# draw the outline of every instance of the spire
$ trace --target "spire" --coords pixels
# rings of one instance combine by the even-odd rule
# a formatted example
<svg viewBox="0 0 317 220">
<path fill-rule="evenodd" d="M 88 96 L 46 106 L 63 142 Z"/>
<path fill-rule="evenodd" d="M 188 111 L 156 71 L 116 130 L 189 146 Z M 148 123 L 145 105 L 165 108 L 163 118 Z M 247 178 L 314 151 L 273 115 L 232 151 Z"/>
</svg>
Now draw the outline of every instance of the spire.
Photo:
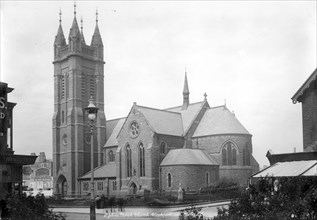
<svg viewBox="0 0 317 220">
<path fill-rule="evenodd" d="M 96 24 L 94 32 L 91 43 L 92 46 L 103 46 L 103 45 L 99 29 L 98 24 L 98 10 L 96 10 Z"/>
<path fill-rule="evenodd" d="M 85 40 L 83 32 L 83 20 L 81 16 L 81 33 L 80 31 L 81 37 L 81 41 L 84 45 L 85 43 L 86 45 Z"/>
<path fill-rule="evenodd" d="M 190 94 L 188 86 L 187 73 L 186 69 L 185 71 L 185 78 L 184 82 L 183 95 L 183 105 L 182 110 L 186 110 L 188 108 L 189 102 L 189 94 Z"/>
<path fill-rule="evenodd" d="M 66 43 L 62 27 L 61 23 L 62 21 L 61 17 L 62 13 L 60 9 L 59 14 L 59 24 L 60 22 L 59 26 L 56 37 L 55 36 L 55 40 L 54 44 L 57 45 L 62 45 L 60 46 L 66 45 Z"/>
</svg>

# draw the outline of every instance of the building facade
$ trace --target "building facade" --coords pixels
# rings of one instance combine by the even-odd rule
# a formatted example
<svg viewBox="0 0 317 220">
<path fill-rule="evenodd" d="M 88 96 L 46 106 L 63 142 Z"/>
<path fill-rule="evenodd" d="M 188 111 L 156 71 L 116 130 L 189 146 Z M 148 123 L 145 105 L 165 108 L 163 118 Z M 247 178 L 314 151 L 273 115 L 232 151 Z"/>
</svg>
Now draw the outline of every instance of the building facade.
<svg viewBox="0 0 317 220">
<path fill-rule="evenodd" d="M 27 187 L 29 189 L 31 188 L 35 190 L 51 190 L 53 187 L 53 164 L 52 160 L 46 159 L 46 156 L 44 152 L 40 152 L 40 153 L 34 164 L 30 165 L 24 165 L 23 168 L 23 186 Z M 30 155 L 37 156 L 35 155 L 37 154 L 33 153 Z"/>
<path fill-rule="evenodd" d="M 14 154 L 13 145 L 13 109 L 16 103 L 8 102 L 8 93 L 12 92 L 13 88 L 8 87 L 7 83 L 0 82 L 0 200 L 5 199 L 7 195 L 14 193 L 22 193 L 22 166 L 24 165 L 33 164 L 36 159 L 36 156 L 18 155 Z"/>
<path fill-rule="evenodd" d="M 247 179 L 260 168 L 252 155 L 252 136 L 244 127 L 226 105 L 210 107 L 205 93 L 203 101 L 190 103 L 189 99 L 190 95 L 187 77 L 185 72 L 183 99 L 180 105 L 166 109 L 151 108 L 134 103 L 128 115 L 122 118 L 106 121 L 104 112 L 103 85 L 103 46 L 97 22 L 91 45 L 86 45 L 84 40 L 83 29 L 79 30 L 75 13 L 73 23 L 69 36 L 67 46 L 60 23 L 54 45 L 55 57 L 54 63 L 55 105 L 53 121 L 53 131 L 54 189 L 55 193 L 68 196 L 85 195 L 89 193 L 89 184 L 91 173 L 89 168 L 90 146 L 86 137 L 88 125 L 84 109 L 88 104 L 88 97 L 93 96 L 99 110 L 97 118 L 95 144 L 94 148 L 96 157 L 94 173 L 96 194 L 123 196 L 130 194 L 141 194 L 147 191 L 174 191 L 179 184 L 183 187 L 197 190 L 202 187 L 210 184 L 220 178 L 230 178 L 243 185 L 247 183 Z M 180 157 L 179 163 L 165 161 L 174 157 Z M 194 187 L 190 187 L 192 179 L 196 180 Z M 203 157 L 205 163 L 200 162 Z M 198 158 L 192 158 L 195 154 Z"/>
<path fill-rule="evenodd" d="M 303 152 L 285 153 L 279 154 L 275 154 L 269 150 L 266 155 L 266 156 L 270 163 L 270 166 L 264 169 L 252 176 L 254 178 L 270 177 L 274 178 L 287 177 L 297 178 L 306 177 L 317 177 L 317 129 L 316 131 L 317 123 L 317 67 L 313 72 L 303 84 L 297 91 L 292 98 L 293 103 L 302 102 L 302 117 L 303 139 Z"/>
<path fill-rule="evenodd" d="M 317 78 L 317 68 L 313 72 L 298 90 L 292 98 L 294 104 L 298 102 L 302 103 L 302 113 L 303 133 L 303 143 L 304 151 L 317 151 Z"/>
</svg>

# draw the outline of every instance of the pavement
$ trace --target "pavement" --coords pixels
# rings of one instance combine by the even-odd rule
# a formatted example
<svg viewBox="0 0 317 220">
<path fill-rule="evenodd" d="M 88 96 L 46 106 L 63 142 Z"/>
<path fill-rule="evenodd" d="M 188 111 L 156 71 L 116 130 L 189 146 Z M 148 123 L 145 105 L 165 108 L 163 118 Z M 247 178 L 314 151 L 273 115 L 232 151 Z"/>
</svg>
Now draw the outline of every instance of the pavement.
<svg viewBox="0 0 317 220">
<path fill-rule="evenodd" d="M 122 212 L 116 207 L 111 210 L 110 208 L 96 209 L 96 216 L 107 218 L 117 218 L 121 219 L 126 218 L 151 218 L 160 219 L 164 218 L 177 219 L 181 210 L 191 207 L 191 205 L 176 205 L 178 206 L 160 207 L 124 207 Z M 217 213 L 217 207 L 229 206 L 230 201 L 223 201 L 221 202 L 209 203 L 199 204 L 195 204 L 195 208 L 201 208 L 201 213 L 206 217 L 214 217 Z M 53 212 L 59 212 L 65 214 L 77 214 L 87 215 L 90 211 L 89 207 L 59 207 L 57 208 L 53 208 Z"/>
</svg>

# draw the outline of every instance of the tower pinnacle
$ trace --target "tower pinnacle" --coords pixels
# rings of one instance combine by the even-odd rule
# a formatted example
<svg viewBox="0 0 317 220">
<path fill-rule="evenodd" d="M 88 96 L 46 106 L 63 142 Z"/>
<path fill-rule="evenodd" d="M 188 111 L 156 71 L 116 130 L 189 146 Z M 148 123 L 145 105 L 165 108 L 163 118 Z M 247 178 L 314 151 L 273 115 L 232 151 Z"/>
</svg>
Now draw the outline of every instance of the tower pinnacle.
<svg viewBox="0 0 317 220">
<path fill-rule="evenodd" d="M 83 19 L 82 16 L 80 21 L 81 23 L 81 34 L 80 32 L 81 37 L 81 41 L 84 45 L 85 43 L 86 45 L 84 36 L 83 31 Z"/>
<path fill-rule="evenodd" d="M 190 94 L 188 86 L 187 73 L 187 71 L 185 71 L 184 87 L 183 90 L 183 105 L 182 110 L 186 110 L 188 108 L 189 102 L 189 94 Z"/>
<path fill-rule="evenodd" d="M 76 17 L 76 1 L 74 1 L 74 17 Z"/>
<path fill-rule="evenodd" d="M 59 21 L 61 25 L 62 19 L 61 18 L 62 14 L 61 9 L 59 11 Z"/>
<path fill-rule="evenodd" d="M 98 24 L 98 9 L 96 9 L 96 24 Z"/>
</svg>

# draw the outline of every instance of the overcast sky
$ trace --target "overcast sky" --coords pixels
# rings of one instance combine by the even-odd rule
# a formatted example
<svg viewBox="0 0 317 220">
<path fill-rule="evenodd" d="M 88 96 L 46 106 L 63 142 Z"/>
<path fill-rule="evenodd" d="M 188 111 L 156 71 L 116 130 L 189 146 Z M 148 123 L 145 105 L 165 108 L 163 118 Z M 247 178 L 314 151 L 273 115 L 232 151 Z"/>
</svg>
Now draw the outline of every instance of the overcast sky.
<svg viewBox="0 0 317 220">
<path fill-rule="evenodd" d="M 77 1 L 77 19 L 83 18 L 83 26 L 86 43 L 90 44 L 95 24 L 95 10 L 99 11 L 99 26 L 104 45 L 105 69 L 105 108 L 107 120 L 127 116 L 134 101 L 140 105 L 158 108 L 166 108 L 181 105 L 185 67 L 187 71 L 190 93 L 190 103 L 202 101 L 206 91 L 208 101 L 211 106 L 223 105 L 226 99 L 227 106 L 253 136 L 253 154 L 261 165 L 268 164 L 265 154 L 270 148 L 275 153 L 284 153 L 303 150 L 301 103 L 293 105 L 291 98 L 316 67 L 316 1 L 224 1 L 130 1 Z M 67 39 L 74 14 L 73 1 L 1 1 L 1 80 L 16 89 L 9 95 L 9 101 L 18 103 L 14 111 L 14 149 L 16 154 L 25 154 L 45 152 L 48 158 L 52 158 L 53 79 L 53 44 L 59 23 L 59 10 L 62 10 L 62 28 Z"/>
</svg>

